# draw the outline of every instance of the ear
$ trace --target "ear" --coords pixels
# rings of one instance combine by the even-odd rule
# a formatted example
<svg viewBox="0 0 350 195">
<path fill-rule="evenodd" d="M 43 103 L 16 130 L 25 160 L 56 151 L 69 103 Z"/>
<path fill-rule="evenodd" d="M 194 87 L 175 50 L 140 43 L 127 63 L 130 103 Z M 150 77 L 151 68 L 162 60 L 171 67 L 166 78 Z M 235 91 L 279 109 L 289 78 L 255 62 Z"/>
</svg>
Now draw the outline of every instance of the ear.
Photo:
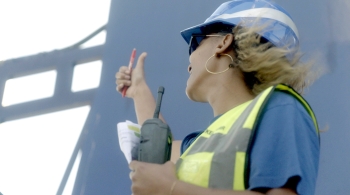
<svg viewBox="0 0 350 195">
<path fill-rule="evenodd" d="M 234 35 L 232 34 L 227 34 L 223 37 L 224 38 L 219 41 L 215 50 L 215 54 L 217 55 L 221 55 L 221 54 L 229 52 L 229 51 L 233 49 L 232 48 L 231 46 L 233 41 L 234 41 Z"/>
</svg>

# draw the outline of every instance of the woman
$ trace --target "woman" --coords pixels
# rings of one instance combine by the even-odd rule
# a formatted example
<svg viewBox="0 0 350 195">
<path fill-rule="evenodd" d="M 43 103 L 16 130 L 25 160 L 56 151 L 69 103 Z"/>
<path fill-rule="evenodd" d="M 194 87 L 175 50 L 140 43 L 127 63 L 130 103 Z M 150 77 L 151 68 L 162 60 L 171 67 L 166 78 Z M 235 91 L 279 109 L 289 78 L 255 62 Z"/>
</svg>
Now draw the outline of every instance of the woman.
<svg viewBox="0 0 350 195">
<path fill-rule="evenodd" d="M 298 33 L 293 21 L 283 8 L 266 0 L 234 0 L 223 4 L 202 24 L 186 29 L 180 33 L 189 44 L 190 62 L 188 69 L 190 76 L 187 82 L 186 94 L 193 101 L 209 103 L 213 109 L 214 117 L 210 126 L 202 131 L 189 134 L 181 144 L 181 157 L 176 161 L 176 166 L 171 162 L 159 165 L 134 161 L 130 164 L 133 195 L 146 194 L 214 194 L 218 195 L 235 194 L 314 194 L 318 167 L 319 151 L 319 140 L 317 123 L 314 115 L 308 104 L 295 90 L 301 92 L 308 84 L 307 78 L 311 66 L 300 63 L 298 51 Z M 125 95 L 134 100 L 136 113 L 139 124 L 152 117 L 155 101 L 145 81 L 143 69 L 146 52 L 139 57 L 136 67 L 131 73 L 126 67 L 121 67 L 116 76 L 117 89 L 120 93 L 125 86 L 129 87 Z M 174 148 L 179 148 L 179 142 L 174 141 Z"/>
</svg>

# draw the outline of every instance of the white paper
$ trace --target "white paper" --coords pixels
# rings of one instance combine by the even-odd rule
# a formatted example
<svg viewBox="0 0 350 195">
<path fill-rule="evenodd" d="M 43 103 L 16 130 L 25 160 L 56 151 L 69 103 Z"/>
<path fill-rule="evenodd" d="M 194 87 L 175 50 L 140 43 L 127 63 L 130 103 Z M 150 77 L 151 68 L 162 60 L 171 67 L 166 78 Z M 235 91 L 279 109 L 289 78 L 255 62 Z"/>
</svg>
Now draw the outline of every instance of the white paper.
<svg viewBox="0 0 350 195">
<path fill-rule="evenodd" d="M 121 122 L 117 124 L 118 135 L 119 143 L 121 150 L 124 154 L 128 163 L 129 163 L 133 160 L 137 160 L 138 156 L 138 149 L 140 141 L 140 132 L 141 126 L 130 121 L 126 120 L 126 122 Z"/>
</svg>

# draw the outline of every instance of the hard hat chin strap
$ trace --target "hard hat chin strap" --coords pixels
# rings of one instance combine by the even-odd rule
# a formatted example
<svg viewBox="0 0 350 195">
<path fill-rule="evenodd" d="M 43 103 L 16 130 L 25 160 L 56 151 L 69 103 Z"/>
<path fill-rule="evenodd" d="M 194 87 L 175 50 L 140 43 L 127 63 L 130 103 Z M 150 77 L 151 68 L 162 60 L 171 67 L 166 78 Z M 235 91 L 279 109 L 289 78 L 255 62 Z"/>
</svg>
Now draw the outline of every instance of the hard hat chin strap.
<svg viewBox="0 0 350 195">
<path fill-rule="evenodd" d="M 214 74 L 220 74 L 225 72 L 231 68 L 232 68 L 236 65 L 233 64 L 233 58 L 228 54 L 220 54 L 223 55 L 227 56 L 231 59 L 231 63 L 228 65 L 227 69 L 224 70 L 219 72 L 213 72 L 208 69 L 207 65 L 211 58 L 213 58 L 213 57 L 217 55 L 215 54 L 214 54 L 210 57 L 209 57 L 205 64 L 206 71 L 209 73 Z"/>
</svg>

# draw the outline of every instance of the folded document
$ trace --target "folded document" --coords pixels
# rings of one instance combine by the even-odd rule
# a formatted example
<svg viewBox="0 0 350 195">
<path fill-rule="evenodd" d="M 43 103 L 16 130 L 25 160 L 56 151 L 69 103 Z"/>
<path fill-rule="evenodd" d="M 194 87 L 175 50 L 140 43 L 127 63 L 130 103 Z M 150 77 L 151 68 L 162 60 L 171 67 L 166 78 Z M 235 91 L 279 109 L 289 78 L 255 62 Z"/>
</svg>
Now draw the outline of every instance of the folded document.
<svg viewBox="0 0 350 195">
<path fill-rule="evenodd" d="M 132 160 L 137 160 L 138 158 L 138 149 L 140 141 L 140 132 L 141 126 L 130 121 L 126 120 L 126 122 L 121 122 L 117 124 L 118 135 L 120 147 L 122 152 L 123 152 L 129 164 Z"/>
</svg>

